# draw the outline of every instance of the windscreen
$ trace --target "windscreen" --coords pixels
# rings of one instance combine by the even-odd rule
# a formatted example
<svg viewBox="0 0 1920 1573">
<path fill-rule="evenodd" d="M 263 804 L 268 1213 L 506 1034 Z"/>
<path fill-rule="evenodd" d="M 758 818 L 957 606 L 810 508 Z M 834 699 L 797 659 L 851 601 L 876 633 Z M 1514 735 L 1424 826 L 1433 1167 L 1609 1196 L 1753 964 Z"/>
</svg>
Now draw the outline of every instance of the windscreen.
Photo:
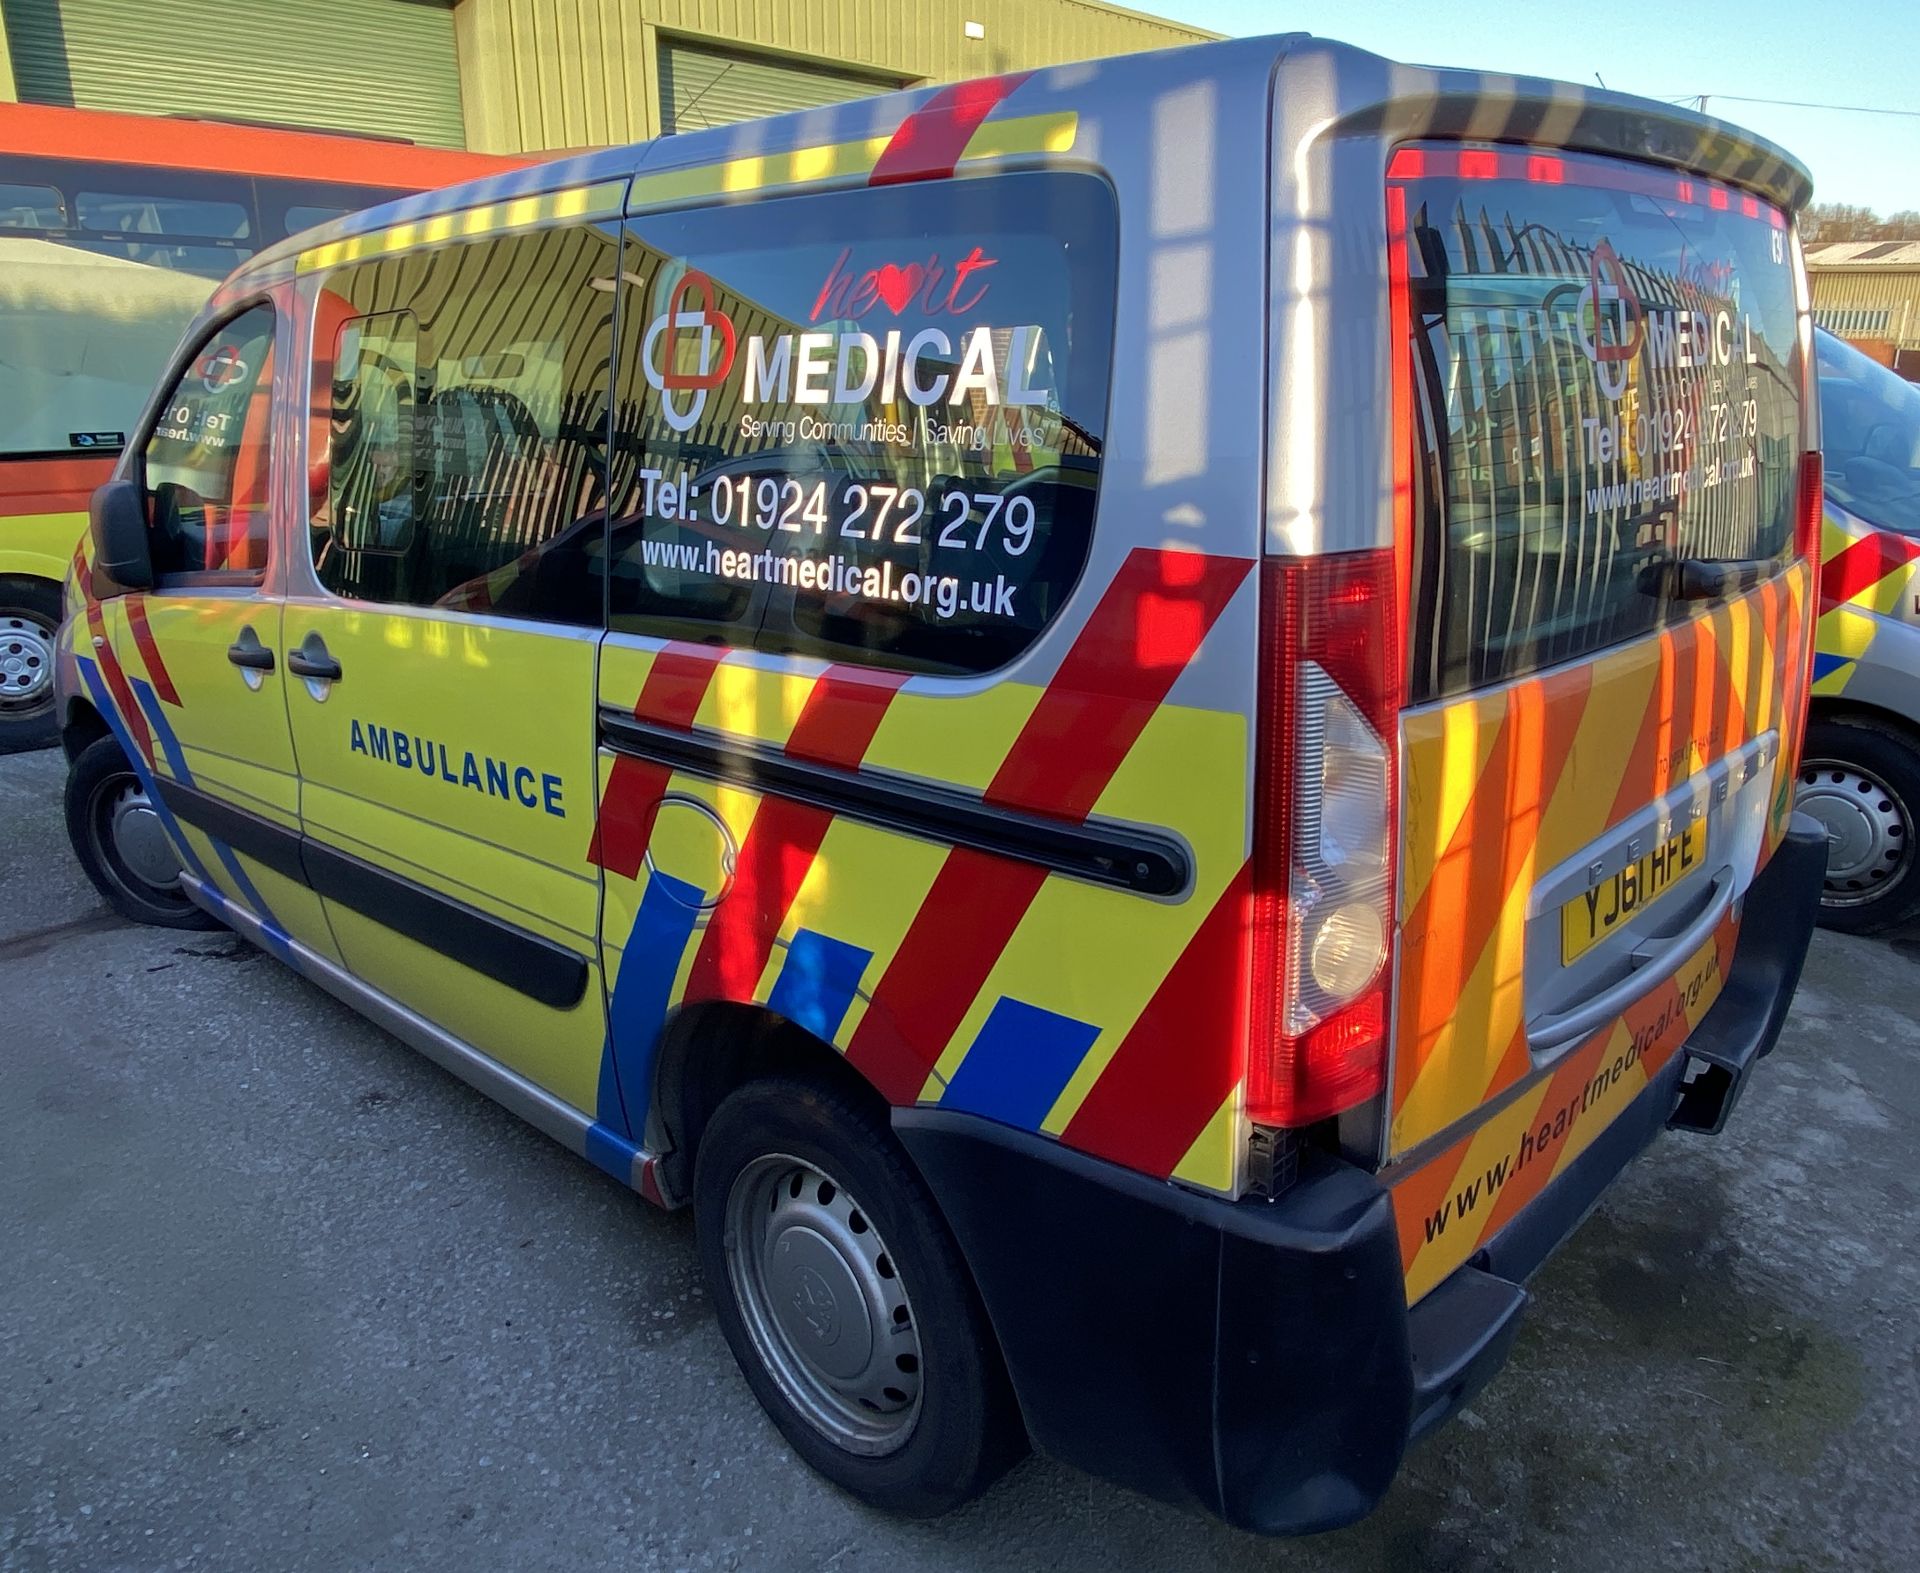
<svg viewBox="0 0 1920 1573">
<path fill-rule="evenodd" d="M 1716 183 L 1626 161 L 1454 147 L 1401 149 L 1389 170 L 1389 221 L 1405 259 L 1415 430 L 1412 686 L 1416 702 L 1494 684 L 1645 635 L 1699 608 L 1673 593 L 1679 561 L 1777 559 L 1790 552 L 1801 424 L 1793 250 L 1786 216 L 1756 197 Z"/>
<path fill-rule="evenodd" d="M 9 157 L 0 184 L 0 456 L 110 451 L 123 444 L 187 325 L 222 279 L 259 250 L 299 230 L 402 193 L 319 181 L 258 178 L 224 171 L 141 167 L 59 158 Z"/>
<path fill-rule="evenodd" d="M 1909 535 L 1920 535 L 1920 389 L 1838 338 L 1821 331 L 1815 338 L 1821 408 L 1826 487 L 1829 496 L 1869 525 Z"/>
</svg>

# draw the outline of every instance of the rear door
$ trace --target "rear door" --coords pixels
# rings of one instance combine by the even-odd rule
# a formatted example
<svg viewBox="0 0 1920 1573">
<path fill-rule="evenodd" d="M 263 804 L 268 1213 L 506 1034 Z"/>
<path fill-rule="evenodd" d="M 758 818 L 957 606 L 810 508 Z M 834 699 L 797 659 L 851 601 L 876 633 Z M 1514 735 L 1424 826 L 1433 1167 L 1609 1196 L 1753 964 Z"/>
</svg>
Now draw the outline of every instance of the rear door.
<svg viewBox="0 0 1920 1573">
<path fill-rule="evenodd" d="M 1804 697 L 1809 577 L 1797 543 L 1805 375 L 1798 253 L 1787 215 L 1734 187 L 1622 161 L 1451 146 L 1402 148 L 1389 174 L 1402 385 L 1413 429 L 1409 714 L 1404 718 L 1403 935 L 1389 1129 L 1411 1296 L 1428 1289 L 1517 1211 L 1644 1086 L 1720 992 L 1747 887 L 1785 828 Z"/>
</svg>

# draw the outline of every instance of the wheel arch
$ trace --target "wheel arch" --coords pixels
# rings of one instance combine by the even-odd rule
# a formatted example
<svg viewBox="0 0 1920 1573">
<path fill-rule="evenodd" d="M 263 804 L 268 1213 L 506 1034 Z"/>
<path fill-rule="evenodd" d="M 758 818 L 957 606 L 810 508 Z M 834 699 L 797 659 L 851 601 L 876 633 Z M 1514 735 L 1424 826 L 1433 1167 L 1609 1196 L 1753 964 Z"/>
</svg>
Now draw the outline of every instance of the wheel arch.
<svg viewBox="0 0 1920 1573">
<path fill-rule="evenodd" d="M 85 698 L 75 698 L 68 703 L 60 731 L 60 740 L 63 753 L 70 765 L 90 746 L 99 739 L 110 735 L 110 728 L 93 704 Z"/>
<path fill-rule="evenodd" d="M 755 1080 L 778 1074 L 801 1074 L 885 1111 L 888 1105 L 877 1089 L 828 1042 L 764 1005 L 715 999 L 682 1007 L 664 1028 L 657 1047 L 648 1088 L 646 1142 L 657 1155 L 656 1180 L 661 1197 L 671 1205 L 691 1196 L 694 1163 L 701 1137 L 718 1106 L 732 1091 Z"/>
<path fill-rule="evenodd" d="M 1849 696 L 1814 696 L 1809 705 L 1809 721 L 1814 722 L 1833 722 L 1872 726 L 1895 734 L 1916 750 L 1920 750 L 1920 720 L 1894 709 Z M 1920 703 L 1920 683 L 1916 683 L 1916 701 Z"/>
</svg>

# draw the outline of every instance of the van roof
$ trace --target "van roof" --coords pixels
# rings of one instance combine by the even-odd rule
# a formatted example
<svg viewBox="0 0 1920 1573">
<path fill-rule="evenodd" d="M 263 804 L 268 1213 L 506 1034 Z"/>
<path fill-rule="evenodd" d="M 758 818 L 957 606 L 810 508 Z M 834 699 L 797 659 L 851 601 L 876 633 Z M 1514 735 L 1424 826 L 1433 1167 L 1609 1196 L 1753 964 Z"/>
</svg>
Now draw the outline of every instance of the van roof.
<svg viewBox="0 0 1920 1573">
<path fill-rule="evenodd" d="M 1656 161 L 1740 184 L 1792 211 L 1804 206 L 1813 189 L 1805 166 L 1779 146 L 1729 122 L 1632 95 L 1548 79 L 1399 64 L 1348 45 L 1298 33 L 1210 42 L 1049 68 L 1032 73 L 1032 86 L 1085 101 L 1100 94 L 1103 76 L 1179 54 L 1188 68 L 1199 55 L 1216 57 L 1223 76 L 1262 62 L 1303 79 L 1300 91 L 1324 97 L 1329 111 L 1321 131 L 1373 131 L 1396 140 L 1424 135 L 1556 146 Z M 404 198 L 354 213 L 278 243 L 242 265 L 215 301 L 285 274 L 300 255 L 322 245 L 488 204 L 628 180 L 634 176 L 786 154 L 819 146 L 888 137 L 942 87 L 916 88 L 564 157 Z M 1014 114 L 1041 95 L 1029 93 Z"/>
</svg>

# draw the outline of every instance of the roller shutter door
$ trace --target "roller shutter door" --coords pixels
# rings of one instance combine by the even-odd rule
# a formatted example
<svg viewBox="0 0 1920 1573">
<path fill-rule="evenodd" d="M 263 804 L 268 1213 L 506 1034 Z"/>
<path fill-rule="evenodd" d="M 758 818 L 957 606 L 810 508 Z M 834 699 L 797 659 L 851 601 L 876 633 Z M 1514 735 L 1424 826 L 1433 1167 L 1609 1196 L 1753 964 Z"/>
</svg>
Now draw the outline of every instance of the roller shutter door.
<svg viewBox="0 0 1920 1573">
<path fill-rule="evenodd" d="M 465 146 L 451 5 L 420 0 L 194 0 L 1 0 L 20 100 L 97 109 L 232 118 L 394 136 L 429 145 Z"/>
<path fill-rule="evenodd" d="M 659 49 L 663 133 L 687 131 L 884 93 L 901 85 L 898 81 L 851 73 L 775 57 L 699 46 L 663 39 Z"/>
</svg>

